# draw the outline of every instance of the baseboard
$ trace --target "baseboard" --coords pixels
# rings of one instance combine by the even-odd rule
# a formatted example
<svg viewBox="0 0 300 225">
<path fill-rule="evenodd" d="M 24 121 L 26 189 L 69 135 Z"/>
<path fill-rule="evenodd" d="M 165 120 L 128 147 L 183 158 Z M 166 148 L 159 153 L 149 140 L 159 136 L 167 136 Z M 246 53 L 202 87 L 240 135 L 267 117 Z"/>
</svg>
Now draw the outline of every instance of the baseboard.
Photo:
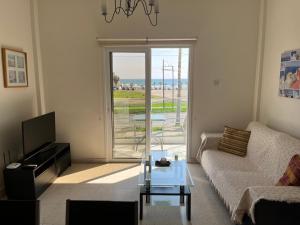
<svg viewBox="0 0 300 225">
<path fill-rule="evenodd" d="M 103 163 L 107 162 L 105 158 L 80 158 L 76 159 L 72 159 L 72 163 Z"/>
<path fill-rule="evenodd" d="M 72 163 L 107 163 L 108 161 L 104 158 L 88 158 L 84 159 L 72 159 Z M 199 163 L 195 158 L 191 158 L 187 160 L 189 164 L 190 163 Z"/>
<path fill-rule="evenodd" d="M 191 163 L 195 164 L 199 163 L 197 159 L 196 161 L 196 158 L 192 157 L 194 158 L 190 158 L 186 161 L 189 163 Z"/>
<path fill-rule="evenodd" d="M 108 161 L 104 158 L 80 158 L 76 159 L 72 159 L 72 163 L 107 163 Z M 187 160 L 189 164 L 190 163 L 195 164 L 199 163 L 195 158 L 191 158 Z M 115 162 L 130 162 L 128 163 L 132 162 L 136 162 L 139 160 L 122 160 L 120 159 L 119 161 L 117 160 L 112 161 Z"/>
</svg>

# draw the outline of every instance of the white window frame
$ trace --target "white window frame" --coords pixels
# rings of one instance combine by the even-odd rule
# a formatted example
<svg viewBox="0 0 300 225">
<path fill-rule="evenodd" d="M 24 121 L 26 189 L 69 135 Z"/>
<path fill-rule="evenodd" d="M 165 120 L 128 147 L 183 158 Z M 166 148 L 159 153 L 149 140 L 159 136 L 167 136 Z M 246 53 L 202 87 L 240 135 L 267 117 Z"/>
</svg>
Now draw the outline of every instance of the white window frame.
<svg viewBox="0 0 300 225">
<path fill-rule="evenodd" d="M 104 90 L 104 99 L 103 104 L 104 110 L 105 136 L 106 162 L 140 162 L 141 159 L 113 159 L 112 136 L 113 129 L 112 131 L 111 102 L 110 57 L 110 52 L 144 52 L 146 55 L 146 99 L 146 116 L 147 120 L 146 129 L 147 132 L 146 137 L 146 152 L 150 151 L 151 140 L 150 135 L 151 132 L 150 127 L 151 93 L 151 48 L 189 48 L 189 61 L 188 94 L 188 106 L 187 129 L 187 147 L 186 145 L 187 162 L 192 160 L 191 152 L 192 140 L 191 136 L 192 122 L 191 124 L 192 118 L 193 107 L 192 102 L 193 98 L 192 94 L 193 74 L 192 67 L 193 69 L 193 54 L 194 44 L 188 44 L 184 43 L 182 44 L 144 45 L 128 45 L 102 46 L 103 62 L 103 72 Z"/>
</svg>

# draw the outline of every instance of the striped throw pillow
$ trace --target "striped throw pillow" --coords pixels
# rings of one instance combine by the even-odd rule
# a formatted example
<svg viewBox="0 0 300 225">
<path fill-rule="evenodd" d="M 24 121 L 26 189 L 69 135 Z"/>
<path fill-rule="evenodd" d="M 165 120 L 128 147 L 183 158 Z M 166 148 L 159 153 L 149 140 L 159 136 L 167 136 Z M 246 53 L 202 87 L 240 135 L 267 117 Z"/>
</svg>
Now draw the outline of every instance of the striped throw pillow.
<svg viewBox="0 0 300 225">
<path fill-rule="evenodd" d="M 240 156 L 246 156 L 247 152 L 247 148 L 251 132 L 249 131 L 242 130 L 233 128 L 226 126 L 225 127 L 222 139 L 220 139 L 218 147 L 219 150 L 233 154 Z"/>
<path fill-rule="evenodd" d="M 276 185 L 279 186 L 300 186 L 300 155 L 294 155 L 291 159 L 287 168 L 284 174 Z"/>
</svg>

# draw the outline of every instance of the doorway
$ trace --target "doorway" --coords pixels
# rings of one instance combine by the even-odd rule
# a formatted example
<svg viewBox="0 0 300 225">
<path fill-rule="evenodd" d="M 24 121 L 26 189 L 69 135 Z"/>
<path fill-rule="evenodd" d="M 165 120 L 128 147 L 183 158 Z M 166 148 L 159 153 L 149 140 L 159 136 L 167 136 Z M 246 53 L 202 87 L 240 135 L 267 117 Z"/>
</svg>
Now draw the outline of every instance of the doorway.
<svg viewBox="0 0 300 225">
<path fill-rule="evenodd" d="M 112 160 L 137 160 L 142 158 L 147 155 L 151 151 L 165 151 L 167 150 L 181 158 L 185 159 L 187 155 L 187 140 L 188 126 L 189 104 L 189 81 L 190 47 L 174 47 L 170 48 L 164 47 L 154 47 L 152 48 L 124 48 L 108 49 L 106 56 L 108 60 L 109 70 L 109 78 L 107 83 L 108 87 L 108 95 L 107 99 L 110 110 L 108 110 L 108 135 L 109 150 L 108 154 Z"/>
</svg>

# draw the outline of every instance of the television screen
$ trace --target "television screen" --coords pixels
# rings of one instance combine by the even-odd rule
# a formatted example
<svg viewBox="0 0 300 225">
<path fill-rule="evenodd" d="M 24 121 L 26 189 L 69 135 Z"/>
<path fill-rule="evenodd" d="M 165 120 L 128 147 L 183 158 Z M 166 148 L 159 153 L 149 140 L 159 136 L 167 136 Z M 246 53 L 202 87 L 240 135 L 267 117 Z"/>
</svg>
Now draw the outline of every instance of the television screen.
<svg viewBox="0 0 300 225">
<path fill-rule="evenodd" d="M 54 142 L 55 142 L 56 137 L 55 126 L 55 112 L 52 112 L 47 114 L 22 122 L 22 129 L 23 147 L 24 157 L 28 156 L 32 153 L 33 153 Z"/>
</svg>

